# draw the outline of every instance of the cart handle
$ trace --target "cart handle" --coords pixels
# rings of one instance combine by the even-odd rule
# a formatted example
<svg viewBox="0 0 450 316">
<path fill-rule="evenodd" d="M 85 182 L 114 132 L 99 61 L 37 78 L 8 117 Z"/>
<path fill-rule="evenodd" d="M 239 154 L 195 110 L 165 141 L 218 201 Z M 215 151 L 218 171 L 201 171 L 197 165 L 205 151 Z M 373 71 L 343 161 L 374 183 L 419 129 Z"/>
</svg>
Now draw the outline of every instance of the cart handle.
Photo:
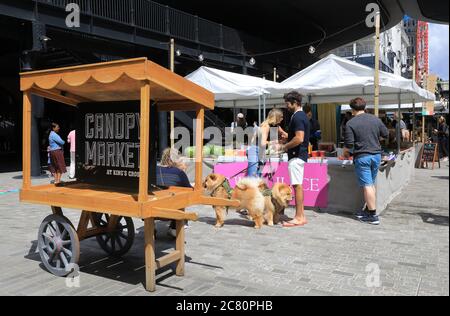
<svg viewBox="0 0 450 316">
<path fill-rule="evenodd" d="M 220 198 L 210 197 L 204 196 L 200 196 L 198 200 L 198 204 L 216 206 L 236 207 L 239 207 L 241 204 L 239 200 L 235 200 Z"/>
<path fill-rule="evenodd" d="M 183 211 L 179 210 L 170 209 L 164 208 L 156 208 L 156 207 L 151 209 L 151 217 L 155 218 L 159 218 L 175 220 L 182 220 L 197 221 L 198 219 L 198 214 L 194 213 L 187 213 Z"/>
</svg>

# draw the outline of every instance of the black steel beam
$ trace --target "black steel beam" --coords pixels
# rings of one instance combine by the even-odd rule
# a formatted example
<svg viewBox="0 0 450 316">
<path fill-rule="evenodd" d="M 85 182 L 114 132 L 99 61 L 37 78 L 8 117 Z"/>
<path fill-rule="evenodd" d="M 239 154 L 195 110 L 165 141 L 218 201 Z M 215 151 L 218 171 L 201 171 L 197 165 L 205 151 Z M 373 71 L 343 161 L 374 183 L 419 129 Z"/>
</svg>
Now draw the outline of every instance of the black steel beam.
<svg viewBox="0 0 450 316">
<path fill-rule="evenodd" d="M 22 1 L 0 0 L 0 15 L 12 17 L 22 20 L 38 23 L 63 30 L 72 31 L 89 35 L 136 45 L 164 50 L 168 50 L 168 46 L 163 42 L 154 38 L 164 38 L 167 43 L 171 37 L 170 34 L 161 34 L 143 29 L 131 24 L 127 24 L 83 14 L 81 16 L 79 28 L 68 28 L 65 23 L 66 15 L 67 14 L 64 10 L 32 1 Z M 233 53 L 238 57 L 224 57 L 224 52 L 221 47 L 213 47 L 209 45 L 184 40 L 176 41 L 177 49 L 180 49 L 183 54 L 196 58 L 199 53 L 207 54 L 209 60 L 230 64 L 242 67 L 244 66 L 243 59 L 238 53 Z"/>
</svg>

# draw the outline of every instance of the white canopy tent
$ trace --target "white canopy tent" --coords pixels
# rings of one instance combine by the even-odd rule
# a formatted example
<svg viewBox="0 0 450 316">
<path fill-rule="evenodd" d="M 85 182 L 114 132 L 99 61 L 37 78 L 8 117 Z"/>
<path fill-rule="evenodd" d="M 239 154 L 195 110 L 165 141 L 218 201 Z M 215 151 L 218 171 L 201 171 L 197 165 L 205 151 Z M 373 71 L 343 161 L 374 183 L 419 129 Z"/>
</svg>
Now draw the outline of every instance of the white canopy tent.
<svg viewBox="0 0 450 316">
<path fill-rule="evenodd" d="M 207 89 L 215 94 L 216 106 L 226 108 L 234 108 L 259 109 L 259 120 L 261 123 L 261 109 L 266 107 L 266 102 L 267 98 L 270 94 L 269 90 L 272 91 L 280 91 L 280 84 L 275 82 L 252 76 L 239 74 L 207 67 L 202 67 L 185 77 L 185 78 Z"/>
<path fill-rule="evenodd" d="M 272 82 L 259 78 L 216 69 L 203 66 L 194 72 L 185 77 L 187 79 L 209 90 L 215 94 L 216 101 L 254 100 L 263 95 L 270 93 L 264 88 L 270 87 Z"/>
<path fill-rule="evenodd" d="M 347 104 L 352 98 L 359 97 L 363 97 L 368 103 L 374 103 L 374 69 L 334 55 L 330 55 L 300 72 L 285 80 L 274 92 L 278 93 L 280 88 L 285 91 L 295 90 L 307 96 L 311 104 L 336 103 Z M 385 72 L 380 72 L 380 104 L 391 104 L 420 102 L 431 101 L 435 100 L 435 96 L 431 93 L 419 87 L 416 83 L 411 80 Z"/>
</svg>

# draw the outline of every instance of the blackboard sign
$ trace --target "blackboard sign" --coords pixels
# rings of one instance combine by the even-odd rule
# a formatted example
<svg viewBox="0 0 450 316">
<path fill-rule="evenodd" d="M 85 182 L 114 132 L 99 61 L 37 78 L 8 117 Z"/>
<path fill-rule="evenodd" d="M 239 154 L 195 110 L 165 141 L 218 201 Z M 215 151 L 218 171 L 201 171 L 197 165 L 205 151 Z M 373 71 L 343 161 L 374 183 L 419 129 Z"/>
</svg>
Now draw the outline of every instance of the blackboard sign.
<svg viewBox="0 0 450 316">
<path fill-rule="evenodd" d="M 78 181 L 97 185 L 136 189 L 139 181 L 140 121 L 140 103 L 136 101 L 129 101 L 125 102 L 79 103 L 76 133 L 76 147 L 77 177 Z M 150 119 L 150 136 L 149 180 L 150 184 L 156 184 L 156 166 L 157 152 L 156 148 L 157 122 L 156 107 L 152 104 Z"/>
<path fill-rule="evenodd" d="M 429 162 L 433 164 L 433 170 L 434 168 L 434 164 L 439 161 L 439 157 L 438 144 L 434 143 L 427 143 L 426 145 L 425 143 L 422 151 L 421 162 L 422 167 L 425 164 L 427 167 Z"/>
</svg>

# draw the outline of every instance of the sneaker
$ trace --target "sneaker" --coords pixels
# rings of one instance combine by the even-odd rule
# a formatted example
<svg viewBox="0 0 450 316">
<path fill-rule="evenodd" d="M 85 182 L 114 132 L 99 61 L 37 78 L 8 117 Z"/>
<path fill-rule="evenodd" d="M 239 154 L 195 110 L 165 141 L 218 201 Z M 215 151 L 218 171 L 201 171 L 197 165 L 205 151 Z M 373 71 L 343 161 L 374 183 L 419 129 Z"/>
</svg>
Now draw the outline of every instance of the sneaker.
<svg viewBox="0 0 450 316">
<path fill-rule="evenodd" d="M 366 223 L 373 225 L 379 225 L 380 223 L 379 217 L 376 215 L 365 214 L 367 215 L 365 216 L 360 219 L 362 223 L 363 222 Z"/>
<path fill-rule="evenodd" d="M 365 210 L 360 210 L 356 212 L 355 216 L 356 218 L 361 220 L 363 218 L 369 216 L 369 213 Z"/>
<path fill-rule="evenodd" d="M 367 205 L 368 204 L 364 204 L 363 208 L 360 210 L 356 212 L 355 217 L 359 219 L 361 219 L 369 214 L 368 212 Z"/>
</svg>

